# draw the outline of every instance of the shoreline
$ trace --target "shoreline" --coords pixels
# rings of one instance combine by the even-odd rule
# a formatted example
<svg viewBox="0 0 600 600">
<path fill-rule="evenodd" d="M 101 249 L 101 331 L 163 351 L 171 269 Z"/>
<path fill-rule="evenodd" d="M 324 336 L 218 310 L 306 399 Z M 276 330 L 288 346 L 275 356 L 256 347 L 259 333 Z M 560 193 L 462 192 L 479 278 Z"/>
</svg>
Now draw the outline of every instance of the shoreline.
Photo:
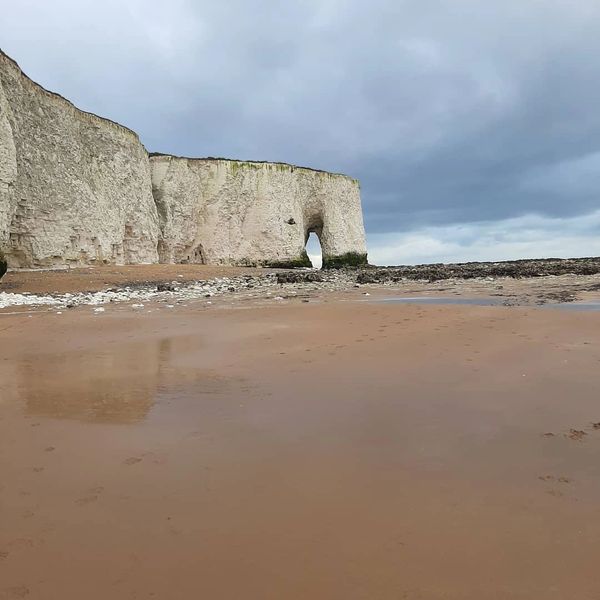
<svg viewBox="0 0 600 600">
<path fill-rule="evenodd" d="M 427 278 L 425 273 L 415 271 L 407 278 L 405 269 L 378 268 L 317 270 L 313 269 L 290 270 L 237 267 L 215 267 L 195 265 L 139 265 L 119 267 L 95 267 L 48 271 L 10 271 L 0 283 L 0 315 L 23 305 L 41 310 L 61 310 L 78 306 L 102 306 L 114 303 L 165 303 L 171 305 L 198 301 L 240 303 L 263 300 L 296 298 L 312 301 L 333 293 L 355 296 L 370 294 L 379 297 L 383 295 L 471 298 L 486 297 L 503 306 L 526 306 L 561 304 L 581 301 L 587 302 L 600 300 L 600 274 L 546 274 L 543 269 L 534 276 L 474 276 L 475 271 L 464 277 L 451 276 Z M 556 262 L 542 261 L 552 272 L 557 270 Z M 590 263 L 580 262 L 579 270 L 592 270 Z M 448 265 L 445 274 L 456 274 L 456 265 Z M 568 268 L 572 261 L 564 261 L 557 272 Z M 503 263 L 503 273 L 509 267 Z M 473 264 L 472 269 L 479 269 L 478 264 Z M 442 267 L 433 265 L 437 271 Z"/>
</svg>

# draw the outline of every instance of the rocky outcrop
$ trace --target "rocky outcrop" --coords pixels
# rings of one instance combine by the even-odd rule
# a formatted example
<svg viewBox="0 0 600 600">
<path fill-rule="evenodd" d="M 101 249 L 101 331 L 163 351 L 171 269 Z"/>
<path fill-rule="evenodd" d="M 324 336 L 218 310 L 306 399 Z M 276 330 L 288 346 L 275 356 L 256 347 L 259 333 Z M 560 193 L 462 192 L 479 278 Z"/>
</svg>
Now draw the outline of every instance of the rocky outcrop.
<svg viewBox="0 0 600 600">
<path fill-rule="evenodd" d="M 26 77 L 15 62 L 0 52 L 0 246 L 4 248 L 10 266 L 21 267 L 103 263 L 131 264 L 157 261 L 158 218 L 151 190 L 148 156 L 136 134 L 123 126 L 79 110 L 62 97 L 47 91 Z"/>
<path fill-rule="evenodd" d="M 113 122 L 79 110 L 68 101 L 31 81 L 11 58 L 0 52 L 0 244 L 11 267 L 44 267 L 106 263 L 127 264 L 160 262 L 287 266 L 310 266 L 304 247 L 311 231 L 317 234 L 321 242 L 324 266 L 366 263 L 366 251 L 358 182 L 348 177 L 280 163 L 250 162 L 220 159 L 190 159 L 164 155 L 149 155 L 134 132 Z"/>
<path fill-rule="evenodd" d="M 161 262 L 196 262 L 219 264 L 293 266 L 310 265 L 304 248 L 310 232 L 316 232 L 321 242 L 324 262 L 339 260 L 353 253 L 367 261 L 358 182 L 350 177 L 277 163 L 239 161 L 220 159 L 191 159 L 155 154 L 151 159 L 153 193 L 157 203 L 162 232 L 159 253 Z"/>
<path fill-rule="evenodd" d="M 600 258 L 591 257 L 564 259 L 555 258 L 543 259 L 525 259 L 510 261 L 457 263 L 453 264 L 428 264 L 377 268 L 371 267 L 359 273 L 357 279 L 358 283 L 394 283 L 406 280 L 427 281 L 431 282 L 452 279 L 459 279 L 463 280 L 481 278 L 493 279 L 498 278 L 533 278 L 550 276 L 555 277 L 566 275 L 588 276 L 600 274 Z"/>
</svg>

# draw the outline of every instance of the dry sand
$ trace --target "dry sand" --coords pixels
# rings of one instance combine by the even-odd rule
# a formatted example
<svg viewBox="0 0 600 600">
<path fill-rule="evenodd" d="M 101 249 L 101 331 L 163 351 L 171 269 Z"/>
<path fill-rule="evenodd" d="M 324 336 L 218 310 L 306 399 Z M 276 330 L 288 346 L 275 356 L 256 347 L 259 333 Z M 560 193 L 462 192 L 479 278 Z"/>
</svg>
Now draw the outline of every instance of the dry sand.
<svg viewBox="0 0 600 600">
<path fill-rule="evenodd" d="M 95 315 L 88 306 L 58 314 L 0 315 L 0 598 L 118 600 L 127 598 L 248 600 L 459 599 L 596 599 L 600 597 L 600 430 L 592 424 L 600 420 L 600 313 L 540 308 L 398 305 L 364 301 L 359 290 L 339 298 L 325 297 L 319 302 L 282 301 L 268 305 L 154 307 L 149 314 L 114 305 Z"/>
</svg>

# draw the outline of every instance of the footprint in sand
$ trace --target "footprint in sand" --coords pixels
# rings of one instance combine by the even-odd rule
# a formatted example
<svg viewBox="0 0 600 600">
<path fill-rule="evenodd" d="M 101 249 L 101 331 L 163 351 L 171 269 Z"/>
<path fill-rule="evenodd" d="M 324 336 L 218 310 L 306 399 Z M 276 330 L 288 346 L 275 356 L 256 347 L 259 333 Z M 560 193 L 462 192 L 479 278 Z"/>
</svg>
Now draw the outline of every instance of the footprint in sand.
<svg viewBox="0 0 600 600">
<path fill-rule="evenodd" d="M 18 586 L 14 587 L 7 588 L 3 594 L 0 598 L 13 599 L 23 598 L 27 597 L 30 593 L 29 587 L 24 586 Z"/>
<path fill-rule="evenodd" d="M 92 488 L 87 491 L 87 495 L 83 497 L 76 500 L 75 503 L 81 506 L 85 506 L 86 505 L 94 502 L 98 500 L 99 496 L 104 489 L 102 486 L 97 486 Z"/>
<path fill-rule="evenodd" d="M 587 436 L 587 432 L 586 432 L 582 430 L 578 430 L 571 428 L 568 433 L 564 434 L 566 438 L 567 437 L 572 440 L 579 441 L 583 440 L 584 437 Z"/>
<path fill-rule="evenodd" d="M 18 538 L 13 540 L 8 544 L 11 549 L 19 550 L 25 548 L 33 548 L 34 544 L 33 540 L 28 538 Z"/>
<path fill-rule="evenodd" d="M 576 441 L 581 441 L 589 434 L 584 430 L 580 430 L 572 428 L 567 432 L 562 435 L 569 439 Z M 595 422 L 591 424 L 592 429 L 596 431 L 600 431 L 600 422 Z M 540 435 L 547 438 L 555 437 L 556 434 L 552 432 L 546 432 Z"/>
<path fill-rule="evenodd" d="M 123 461 L 123 464 L 128 465 L 133 465 L 142 461 L 142 458 L 136 457 L 129 457 Z"/>
<path fill-rule="evenodd" d="M 75 503 L 80 506 L 84 506 L 94 502 L 98 500 L 98 495 L 91 495 L 76 500 Z"/>
<path fill-rule="evenodd" d="M 561 483 L 565 483 L 567 484 L 571 483 L 572 480 L 570 478 L 562 476 L 558 477 L 558 478 L 552 475 L 544 475 L 538 477 L 539 480 L 547 482 L 553 481 L 557 481 Z"/>
</svg>

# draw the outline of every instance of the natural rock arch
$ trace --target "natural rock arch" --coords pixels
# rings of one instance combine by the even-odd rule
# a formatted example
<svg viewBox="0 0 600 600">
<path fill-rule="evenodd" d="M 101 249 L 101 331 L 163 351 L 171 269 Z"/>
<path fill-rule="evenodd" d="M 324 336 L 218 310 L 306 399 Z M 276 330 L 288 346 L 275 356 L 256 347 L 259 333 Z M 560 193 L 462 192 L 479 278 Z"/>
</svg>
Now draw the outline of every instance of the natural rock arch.
<svg viewBox="0 0 600 600">
<path fill-rule="evenodd" d="M 340 266 L 346 264 L 363 264 L 367 261 L 359 183 L 350 177 L 284 164 L 207 158 L 195 159 L 152 154 L 151 161 L 153 192 L 161 222 L 162 238 L 172 251 L 161 252 L 161 262 L 181 262 L 176 248 L 187 247 L 195 240 L 203 240 L 204 261 L 209 264 L 259 265 L 284 267 L 311 266 L 305 248 L 310 231 L 319 237 L 325 266 Z"/>
</svg>

